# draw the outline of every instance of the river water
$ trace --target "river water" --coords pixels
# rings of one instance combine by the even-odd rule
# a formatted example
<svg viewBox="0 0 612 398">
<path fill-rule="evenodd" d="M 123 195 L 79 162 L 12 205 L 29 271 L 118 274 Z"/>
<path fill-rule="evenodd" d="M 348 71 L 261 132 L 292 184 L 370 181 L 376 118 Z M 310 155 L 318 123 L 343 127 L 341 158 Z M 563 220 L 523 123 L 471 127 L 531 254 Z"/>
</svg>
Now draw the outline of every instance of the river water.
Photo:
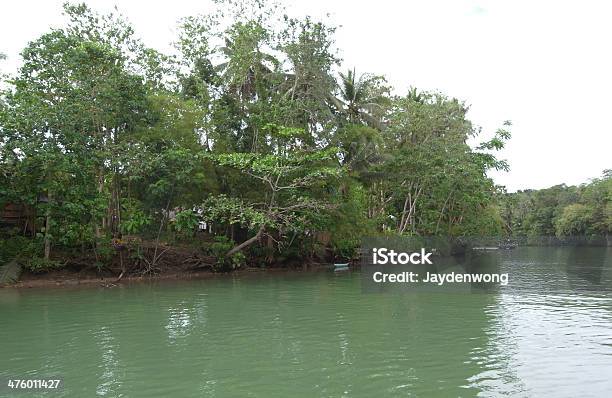
<svg viewBox="0 0 612 398">
<path fill-rule="evenodd" d="M 518 290 L 481 294 L 421 292 L 411 293 L 362 293 L 360 272 L 285 272 L 226 275 L 198 281 L 145 283 L 106 288 L 44 289 L 0 289 L 0 378 L 64 378 L 64 389 L 43 396 L 89 397 L 94 396 L 121 397 L 361 397 L 410 396 L 433 397 L 511 396 L 522 397 L 612 397 L 612 249 L 521 248 L 500 254 L 500 268 L 510 274 L 510 285 Z M 0 389 L 0 396 L 14 396 L 5 389 Z"/>
</svg>

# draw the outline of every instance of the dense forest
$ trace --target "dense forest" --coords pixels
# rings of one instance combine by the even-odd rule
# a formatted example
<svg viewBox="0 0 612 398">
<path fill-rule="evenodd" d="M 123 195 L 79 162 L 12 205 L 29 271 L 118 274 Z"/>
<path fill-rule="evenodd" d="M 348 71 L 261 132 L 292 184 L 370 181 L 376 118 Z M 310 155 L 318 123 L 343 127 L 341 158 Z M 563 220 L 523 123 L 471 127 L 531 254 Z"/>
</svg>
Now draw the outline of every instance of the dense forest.
<svg viewBox="0 0 612 398">
<path fill-rule="evenodd" d="M 504 195 L 500 201 L 500 206 L 505 225 L 505 230 L 508 235 L 516 237 L 556 237 L 560 239 L 567 237 L 600 237 L 607 236 L 612 230 L 612 170 L 605 170 L 602 177 L 594 179 L 589 183 L 578 186 L 557 185 L 546 189 L 521 191 Z"/>
<path fill-rule="evenodd" d="M 20 254 L 32 271 L 68 265 L 70 259 L 89 255 L 96 266 L 134 260 L 137 272 L 153 273 L 172 245 L 194 247 L 215 259 L 213 267 L 234 268 L 246 264 L 272 264 L 294 259 L 353 256 L 362 236 L 372 234 L 471 236 L 478 235 L 556 235 L 609 233 L 612 223 L 610 202 L 612 178 L 610 172 L 588 185 L 507 194 L 486 175 L 489 170 L 508 170 L 508 164 L 494 155 L 510 137 L 510 122 L 500 121 L 500 128 L 480 144 L 473 144 L 482 131 L 467 118 L 468 105 L 441 93 L 409 89 L 399 96 L 381 75 L 362 73 L 358 67 L 343 71 L 334 39 L 335 27 L 308 17 L 290 19 L 280 7 L 263 2 L 219 1 L 211 14 L 182 18 L 171 55 L 146 47 L 127 20 L 119 14 L 100 15 L 83 4 L 65 4 L 66 26 L 51 30 L 28 44 L 21 53 L 22 63 L 16 75 L 3 77 L 0 99 L 0 208 L 19 213 L 19 222 L 3 229 L 1 251 Z"/>
</svg>

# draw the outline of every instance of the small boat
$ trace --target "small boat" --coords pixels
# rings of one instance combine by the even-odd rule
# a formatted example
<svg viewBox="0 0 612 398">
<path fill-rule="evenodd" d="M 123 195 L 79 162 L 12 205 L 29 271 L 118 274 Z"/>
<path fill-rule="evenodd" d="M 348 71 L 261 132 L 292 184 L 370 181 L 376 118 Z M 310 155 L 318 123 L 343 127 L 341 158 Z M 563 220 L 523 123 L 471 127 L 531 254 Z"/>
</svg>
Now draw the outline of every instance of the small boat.
<svg viewBox="0 0 612 398">
<path fill-rule="evenodd" d="M 505 243 L 497 246 L 489 246 L 473 247 L 472 250 L 484 251 L 501 250 L 510 250 L 515 248 L 518 246 L 515 244 L 509 243 Z"/>
<path fill-rule="evenodd" d="M 349 263 L 334 263 L 334 271 L 347 271 L 349 268 Z"/>
</svg>

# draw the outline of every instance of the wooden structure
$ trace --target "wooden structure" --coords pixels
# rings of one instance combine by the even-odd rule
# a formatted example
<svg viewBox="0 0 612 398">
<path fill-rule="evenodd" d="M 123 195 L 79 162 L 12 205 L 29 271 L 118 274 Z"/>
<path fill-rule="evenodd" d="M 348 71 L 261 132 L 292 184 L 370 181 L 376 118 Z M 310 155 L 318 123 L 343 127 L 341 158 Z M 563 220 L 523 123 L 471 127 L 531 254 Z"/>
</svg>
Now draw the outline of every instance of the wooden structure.
<svg viewBox="0 0 612 398">
<path fill-rule="evenodd" d="M 0 264 L 0 285 L 8 284 L 13 283 L 18 281 L 22 270 L 21 266 L 15 259 L 6 264 Z"/>
<path fill-rule="evenodd" d="M 19 204 L 9 203 L 0 208 L 0 227 L 16 228 L 25 234 L 26 233 L 35 233 L 36 229 L 35 221 L 36 219 L 34 210 L 30 206 Z"/>
</svg>

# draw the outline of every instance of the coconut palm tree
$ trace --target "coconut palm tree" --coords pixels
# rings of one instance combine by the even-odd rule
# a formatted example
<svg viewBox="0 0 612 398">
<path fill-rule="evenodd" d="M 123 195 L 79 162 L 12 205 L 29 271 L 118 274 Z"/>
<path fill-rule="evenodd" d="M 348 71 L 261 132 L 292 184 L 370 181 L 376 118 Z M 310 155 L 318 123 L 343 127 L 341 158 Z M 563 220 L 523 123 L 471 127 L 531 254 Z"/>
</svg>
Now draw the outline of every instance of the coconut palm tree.
<svg viewBox="0 0 612 398">
<path fill-rule="evenodd" d="M 337 110 L 344 115 L 349 123 L 356 124 L 361 123 L 381 129 L 384 123 L 384 115 L 387 108 L 390 103 L 389 94 L 389 89 L 386 85 L 385 77 L 368 74 L 362 74 L 358 78 L 354 70 L 349 70 L 346 74 L 340 73 L 339 96 L 332 101 Z"/>
<path fill-rule="evenodd" d="M 262 89 L 270 85 L 268 81 L 280 63 L 275 57 L 262 51 L 261 48 L 266 40 L 266 34 L 258 24 L 237 24 L 225 40 L 225 45 L 219 49 L 227 60 L 214 68 L 221 73 L 231 90 L 245 100 L 253 99 L 262 93 Z"/>
</svg>

